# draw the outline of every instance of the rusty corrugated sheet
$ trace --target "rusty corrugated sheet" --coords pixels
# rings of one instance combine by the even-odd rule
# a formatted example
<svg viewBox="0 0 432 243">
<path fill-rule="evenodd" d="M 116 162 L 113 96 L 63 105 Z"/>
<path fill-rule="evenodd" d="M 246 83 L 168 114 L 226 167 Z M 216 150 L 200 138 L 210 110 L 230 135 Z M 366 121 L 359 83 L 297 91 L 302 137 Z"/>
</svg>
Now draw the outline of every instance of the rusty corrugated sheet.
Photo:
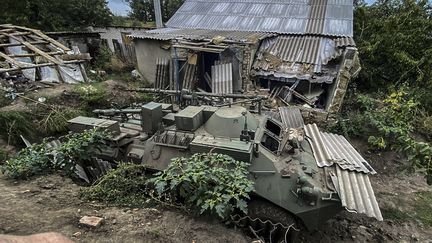
<svg viewBox="0 0 432 243">
<path fill-rule="evenodd" d="M 214 30 L 192 29 L 162 28 L 164 29 L 158 29 L 147 31 L 145 33 L 133 35 L 129 35 L 130 37 L 138 39 L 148 39 L 163 40 L 180 39 L 197 40 L 212 39 L 216 37 L 222 37 L 232 41 L 245 42 L 257 42 L 268 37 L 275 36 L 275 34 L 254 32 L 238 31 L 224 31 Z"/>
<path fill-rule="evenodd" d="M 376 172 L 369 164 L 355 149 L 344 137 L 340 135 L 322 132 L 323 141 L 326 146 L 328 152 L 333 163 L 337 163 L 342 169 L 347 170 L 368 173 L 372 174 L 376 174 Z"/>
<path fill-rule="evenodd" d="M 183 89 L 193 90 L 197 76 L 197 66 L 193 64 L 189 64 L 188 62 L 185 67 L 185 72 L 182 85 Z"/>
<path fill-rule="evenodd" d="M 368 175 L 364 173 L 344 170 L 337 166 L 336 167 L 336 173 L 337 181 L 333 181 L 338 192 L 343 207 L 350 211 L 354 211 L 358 213 L 363 213 L 370 217 L 374 217 L 378 220 L 382 222 L 383 218 L 377 201 L 370 181 Z"/>
<path fill-rule="evenodd" d="M 304 121 L 299 108 L 295 107 L 279 107 L 279 111 L 282 123 L 287 127 L 290 128 L 299 128 L 304 127 Z"/>
<path fill-rule="evenodd" d="M 336 36 L 353 36 L 353 0 L 293 0 L 289 1 L 275 0 L 268 0 L 264 1 L 250 0 L 235 1 L 223 0 L 186 0 L 185 2 L 169 21 L 165 24 L 171 28 L 194 29 L 202 29 L 244 31 L 269 32 L 285 34 L 318 34 Z"/>
<path fill-rule="evenodd" d="M 230 63 L 226 63 L 228 64 L 224 64 L 216 65 L 212 66 L 212 93 L 223 94 L 229 94 L 233 92 L 233 75 L 232 64 Z"/>
</svg>

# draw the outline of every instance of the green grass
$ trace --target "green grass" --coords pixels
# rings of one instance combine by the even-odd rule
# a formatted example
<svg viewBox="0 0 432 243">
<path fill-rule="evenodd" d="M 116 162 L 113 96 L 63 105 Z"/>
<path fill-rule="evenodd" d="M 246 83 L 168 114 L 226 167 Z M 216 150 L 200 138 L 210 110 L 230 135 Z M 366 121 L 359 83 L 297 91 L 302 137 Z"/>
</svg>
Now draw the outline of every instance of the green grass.
<svg viewBox="0 0 432 243">
<path fill-rule="evenodd" d="M 425 225 L 429 227 L 432 227 L 432 192 L 417 192 L 414 201 L 414 210 L 416 214 L 416 218 L 417 218 Z"/>
<path fill-rule="evenodd" d="M 8 105 L 11 103 L 11 100 L 5 96 L 7 94 L 4 91 L 0 90 L 0 108 Z"/>
<path fill-rule="evenodd" d="M 399 221 L 405 221 L 411 219 L 411 216 L 407 213 L 400 210 L 396 208 L 384 208 L 380 211 L 382 211 L 383 217 L 385 219 L 389 219 Z"/>
</svg>

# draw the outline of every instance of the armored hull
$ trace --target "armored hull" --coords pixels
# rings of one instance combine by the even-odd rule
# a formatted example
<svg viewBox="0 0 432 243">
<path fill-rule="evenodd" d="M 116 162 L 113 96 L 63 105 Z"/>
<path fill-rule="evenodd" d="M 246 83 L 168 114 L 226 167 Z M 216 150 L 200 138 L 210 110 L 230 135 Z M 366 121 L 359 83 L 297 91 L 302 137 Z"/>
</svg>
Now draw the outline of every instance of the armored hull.
<svg viewBox="0 0 432 243">
<path fill-rule="evenodd" d="M 113 161 L 126 161 L 143 164 L 151 171 L 165 170 L 174 157 L 188 157 L 195 153 L 209 152 L 226 154 L 237 160 L 249 163 L 249 177 L 255 184 L 254 198 L 286 213 L 286 222 L 275 222 L 279 220 L 271 217 L 265 218 L 275 224 L 280 223 L 285 226 L 293 222 L 304 225 L 309 230 L 316 229 L 340 211 L 346 209 L 352 212 L 365 213 L 382 221 L 382 217 L 367 175 L 376 173 L 353 147 L 341 136 L 321 132 L 315 124 L 305 125 L 298 109 L 283 108 L 277 112 L 265 114 L 254 113 L 241 106 L 222 107 L 200 106 L 189 106 L 177 112 L 173 112 L 170 105 L 154 103 L 143 105 L 141 109 L 111 112 L 98 112 L 104 119 L 86 118 L 82 117 L 70 121 L 72 129 L 78 132 L 90 124 L 107 124 L 104 128 L 115 132 L 115 137 L 109 150 L 99 156 L 103 159 Z"/>
</svg>

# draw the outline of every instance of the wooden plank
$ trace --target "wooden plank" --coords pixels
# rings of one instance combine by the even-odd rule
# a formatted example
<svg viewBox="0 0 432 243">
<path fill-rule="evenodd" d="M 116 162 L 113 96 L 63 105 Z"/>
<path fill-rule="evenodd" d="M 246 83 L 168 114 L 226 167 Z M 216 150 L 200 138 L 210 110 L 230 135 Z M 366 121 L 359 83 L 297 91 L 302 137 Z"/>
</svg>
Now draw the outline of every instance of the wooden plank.
<svg viewBox="0 0 432 243">
<path fill-rule="evenodd" d="M 7 47 L 20 46 L 24 44 L 20 43 L 8 43 L 6 44 L 0 44 L 0 47 Z M 27 42 L 33 45 L 42 44 L 49 44 L 49 42 L 45 41 L 34 41 L 30 42 Z"/>
<path fill-rule="evenodd" d="M 20 26 L 11 26 L 18 29 L 26 30 L 30 32 L 31 32 L 36 35 L 42 39 L 46 40 L 47 41 L 65 51 L 70 51 L 71 49 L 65 46 L 59 42 L 51 38 L 43 33 L 39 30 L 37 30 Z"/>
<path fill-rule="evenodd" d="M 34 52 L 40 55 L 49 61 L 58 65 L 62 64 L 62 62 L 53 57 L 49 55 L 45 52 L 36 47 L 31 44 L 27 42 L 23 41 L 22 43 L 29 49 Z"/>
<path fill-rule="evenodd" d="M 25 69 L 35 68 L 40 67 L 53 66 L 57 66 L 57 64 L 51 63 L 44 63 L 40 64 L 34 64 L 31 66 L 22 66 L 20 69 L 19 67 L 6 69 L 0 69 L 0 73 L 6 72 L 17 71 Z M 76 64 L 86 62 L 81 60 L 76 60 L 74 61 L 68 61 L 63 63 L 63 65 L 68 64 Z M 0 52 L 0 56 L 2 54 L 4 54 Z"/>
<path fill-rule="evenodd" d="M 18 62 L 4 53 L 2 52 L 0 52 L 0 57 L 4 58 L 6 61 L 18 67 L 19 68 L 21 68 L 26 67 L 24 65 Z"/>
<path fill-rule="evenodd" d="M 8 56 L 14 58 L 19 57 L 28 57 L 39 56 L 39 54 L 35 53 L 28 53 L 24 54 L 20 54 L 10 55 Z M 56 51 L 58 52 L 48 52 L 45 54 L 52 55 L 61 55 L 65 53 L 61 51 Z"/>
</svg>

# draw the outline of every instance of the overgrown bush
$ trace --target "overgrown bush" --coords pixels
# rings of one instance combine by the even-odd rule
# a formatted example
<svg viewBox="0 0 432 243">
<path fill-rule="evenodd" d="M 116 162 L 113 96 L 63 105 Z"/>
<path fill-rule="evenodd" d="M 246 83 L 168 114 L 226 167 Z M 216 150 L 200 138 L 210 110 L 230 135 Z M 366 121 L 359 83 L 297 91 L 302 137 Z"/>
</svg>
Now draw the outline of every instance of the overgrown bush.
<svg viewBox="0 0 432 243">
<path fill-rule="evenodd" d="M 10 99 L 6 97 L 6 93 L 2 90 L 0 90 L 0 108 L 8 105 L 12 102 L 11 101 Z"/>
<path fill-rule="evenodd" d="M 23 111 L 15 111 L 12 110 L 8 111 L 0 111 L 0 135 L 8 144 L 17 145 L 21 140 L 20 135 L 25 136 L 27 138 L 33 138 L 37 132 L 36 133 L 31 114 L 27 112 Z"/>
<path fill-rule="evenodd" d="M 79 85 L 74 88 L 73 92 L 77 93 L 84 102 L 91 106 L 100 104 L 105 103 L 109 95 L 106 87 L 105 87 L 103 83 L 96 83 L 92 84 L 87 84 Z"/>
<path fill-rule="evenodd" d="M 199 214 L 206 213 L 216 214 L 221 218 L 227 217 L 236 209 L 247 213 L 247 205 L 246 200 L 249 199 L 249 195 L 254 189 L 252 181 L 247 178 L 248 174 L 248 164 L 243 162 L 237 161 L 226 155 L 209 153 L 210 154 L 196 154 L 189 158 L 179 158 L 173 159 L 168 168 L 162 172 L 157 173 L 155 178 L 151 179 L 150 182 L 154 183 L 157 197 L 161 200 L 166 200 L 174 202 L 182 202 L 188 207 L 192 209 L 199 207 Z"/>
<path fill-rule="evenodd" d="M 347 135 L 363 136 L 374 150 L 391 149 L 406 154 L 413 167 L 418 168 L 426 169 L 428 176 L 427 175 L 428 183 L 432 183 L 432 149 L 431 144 L 417 139 L 414 135 L 418 132 L 416 128 L 418 118 L 421 114 L 419 105 L 414 96 L 408 92 L 406 87 L 392 92 L 383 99 L 375 99 L 365 95 L 357 95 L 356 110 L 345 114 L 345 118 L 340 121 L 337 127 L 339 131 L 341 131 Z"/>
<path fill-rule="evenodd" d="M 94 60 L 93 67 L 97 69 L 105 70 L 108 66 L 113 55 L 111 52 L 111 51 L 107 45 L 101 44 L 98 50 L 98 52 Z"/>
<path fill-rule="evenodd" d="M 115 170 L 111 170 L 97 181 L 91 187 L 81 190 L 80 196 L 88 200 L 97 200 L 111 204 L 121 206 L 128 206 L 132 207 L 143 206 L 148 199 L 147 188 L 147 178 L 145 175 L 145 168 L 143 165 L 129 164 L 120 164 Z"/>
<path fill-rule="evenodd" d="M 37 121 L 38 128 L 43 134 L 48 135 L 52 135 L 62 133 L 68 131 L 68 120 L 79 116 L 83 116 L 87 113 L 85 111 L 78 109 L 66 107 L 57 107 L 53 106 L 49 109 L 39 109 L 36 115 L 40 116 Z"/>
<path fill-rule="evenodd" d="M 48 141 L 46 140 L 39 144 L 35 144 L 22 150 L 15 156 L 4 163 L 0 168 L 2 172 L 11 178 L 18 179 L 26 179 L 32 176 L 46 174 L 56 170 L 62 170 L 68 173 L 72 173 L 74 170 L 77 163 L 90 160 L 96 151 L 100 150 L 104 145 L 105 140 L 109 137 L 109 133 L 95 129 L 91 129 L 81 133 L 70 133 L 63 138 L 64 142 L 58 147 L 47 146 Z"/>
</svg>

